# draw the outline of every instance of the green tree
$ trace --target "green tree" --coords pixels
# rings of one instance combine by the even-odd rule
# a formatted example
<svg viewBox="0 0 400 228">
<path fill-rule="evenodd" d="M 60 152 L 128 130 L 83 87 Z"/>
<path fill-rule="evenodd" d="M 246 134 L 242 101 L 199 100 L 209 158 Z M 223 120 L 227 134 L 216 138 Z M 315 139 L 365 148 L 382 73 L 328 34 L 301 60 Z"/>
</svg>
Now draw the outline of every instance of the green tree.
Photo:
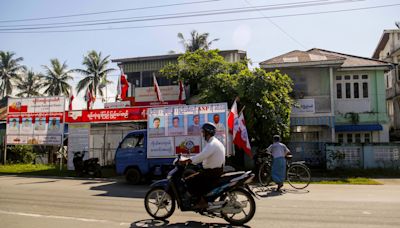
<svg viewBox="0 0 400 228">
<path fill-rule="evenodd" d="M 85 56 L 82 64 L 87 68 L 85 69 L 80 69 L 74 70 L 86 76 L 81 80 L 79 81 L 76 88 L 77 88 L 78 93 L 85 89 L 86 93 L 88 90 L 92 90 L 95 97 L 99 94 L 100 96 L 104 97 L 103 93 L 103 89 L 106 88 L 106 85 L 112 82 L 107 79 L 107 75 L 116 69 L 111 68 L 107 68 L 107 66 L 110 62 L 109 55 L 103 58 L 101 52 L 97 53 L 95 50 L 91 51 Z"/>
<path fill-rule="evenodd" d="M 19 72 L 20 74 L 23 70 L 27 70 L 25 66 L 20 64 L 20 62 L 24 61 L 22 57 L 14 58 L 16 54 L 12 52 L 8 52 L 0 51 L 0 92 L 2 97 L 12 94 L 13 86 L 13 81 L 17 79 Z"/>
<path fill-rule="evenodd" d="M 238 105 L 242 107 L 245 106 L 244 113 L 250 139 L 254 140 L 251 144 L 264 147 L 270 144 L 273 134 L 280 134 L 284 137 L 288 137 L 289 131 L 290 113 L 293 102 L 289 95 L 292 90 L 292 81 L 287 75 L 283 75 L 279 71 L 269 72 L 257 68 L 253 70 L 247 69 L 248 60 L 232 63 L 227 62 L 218 54 L 218 50 L 205 51 L 203 50 L 198 50 L 192 53 L 188 52 L 178 58 L 178 63 L 165 66 L 161 71 L 161 74 L 170 78 L 176 78 L 185 81 L 185 83 L 198 83 L 198 90 L 191 96 L 198 96 L 199 102 L 203 103 L 224 102 L 228 102 L 230 106 L 236 96 L 240 98 Z"/>
<path fill-rule="evenodd" d="M 64 95 L 68 97 L 71 89 L 71 86 L 69 85 L 69 81 L 74 79 L 71 75 L 73 71 L 74 70 L 68 70 L 68 67 L 65 61 L 62 65 L 58 59 L 52 59 L 50 60 L 51 64 L 50 66 L 44 65 L 42 66 L 45 70 L 45 75 L 43 76 L 44 80 L 43 86 L 45 90 L 44 93 L 51 96 L 55 96 Z"/>
<path fill-rule="evenodd" d="M 16 79 L 16 86 L 17 88 L 20 92 L 16 94 L 16 96 L 21 97 L 29 97 L 42 95 L 39 92 L 42 87 L 42 80 L 43 76 L 41 74 L 37 74 L 31 70 L 29 71 L 24 71 L 24 74 L 23 74 Z"/>
<path fill-rule="evenodd" d="M 201 49 L 208 50 L 212 43 L 219 40 L 220 39 L 214 39 L 210 41 L 208 41 L 209 33 L 204 33 L 200 34 L 195 30 L 193 30 L 190 34 L 191 37 L 187 40 L 184 37 L 182 33 L 178 33 L 178 35 L 177 35 L 185 50 L 186 51 L 193 52 L 199 49 Z"/>
</svg>

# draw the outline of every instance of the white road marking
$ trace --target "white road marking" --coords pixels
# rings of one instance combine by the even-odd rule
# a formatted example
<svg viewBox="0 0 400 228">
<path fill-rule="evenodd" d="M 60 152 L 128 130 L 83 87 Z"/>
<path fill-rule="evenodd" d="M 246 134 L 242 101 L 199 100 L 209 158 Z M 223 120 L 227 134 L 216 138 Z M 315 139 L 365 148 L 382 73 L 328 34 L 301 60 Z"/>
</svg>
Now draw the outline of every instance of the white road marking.
<svg viewBox="0 0 400 228">
<path fill-rule="evenodd" d="M 130 223 L 116 222 L 117 221 L 103 220 L 93 219 L 74 217 L 63 216 L 49 215 L 45 215 L 29 213 L 19 212 L 6 211 L 0 210 L 0 214 L 15 215 L 31 217 L 44 218 L 58 219 L 71 220 L 87 222 L 106 223 L 120 224 L 118 225 L 123 226 L 131 225 Z"/>
<path fill-rule="evenodd" d="M 366 215 L 370 215 L 371 213 L 372 212 L 365 211 L 361 212 Z"/>
</svg>

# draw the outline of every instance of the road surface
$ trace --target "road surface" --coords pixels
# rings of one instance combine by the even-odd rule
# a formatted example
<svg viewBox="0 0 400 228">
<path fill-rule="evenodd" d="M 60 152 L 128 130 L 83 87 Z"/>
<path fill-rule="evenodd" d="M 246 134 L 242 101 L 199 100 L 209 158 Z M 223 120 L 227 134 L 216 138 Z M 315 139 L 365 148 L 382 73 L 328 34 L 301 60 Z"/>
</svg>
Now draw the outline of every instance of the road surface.
<svg viewBox="0 0 400 228">
<path fill-rule="evenodd" d="M 181 213 L 178 209 L 171 218 L 164 222 L 150 219 L 143 206 L 143 198 L 148 188 L 147 186 L 132 186 L 116 180 L 68 179 L 9 176 L 0 176 L 0 227 L 9 228 L 26 228 L 30 227 L 57 228 L 89 228 L 94 227 L 98 228 L 159 227 L 231 227 L 224 220 L 217 218 L 209 218 L 190 212 Z M 353 185 L 319 185 L 315 184 L 309 186 L 306 191 L 294 191 L 288 186 L 284 186 L 285 191 L 281 194 L 263 191 L 259 192 L 260 199 L 256 200 L 257 208 L 255 217 L 246 226 L 251 227 L 288 227 L 292 228 L 311 227 L 325 228 L 334 227 L 400 227 L 400 184 L 367 186 Z M 255 191 L 263 190 L 256 187 Z"/>
</svg>

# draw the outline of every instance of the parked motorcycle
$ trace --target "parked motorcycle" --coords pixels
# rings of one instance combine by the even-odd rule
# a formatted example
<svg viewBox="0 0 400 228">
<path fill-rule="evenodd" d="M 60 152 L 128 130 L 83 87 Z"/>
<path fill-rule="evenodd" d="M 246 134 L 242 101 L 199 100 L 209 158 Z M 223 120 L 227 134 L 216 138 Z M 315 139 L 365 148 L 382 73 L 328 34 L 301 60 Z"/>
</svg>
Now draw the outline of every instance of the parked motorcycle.
<svg viewBox="0 0 400 228">
<path fill-rule="evenodd" d="M 218 184 L 208 193 L 204 196 L 208 203 L 208 208 L 204 209 L 193 209 L 198 199 L 189 195 L 184 177 L 185 166 L 179 164 L 180 155 L 175 159 L 174 164 L 175 168 L 169 172 L 167 179 L 161 180 L 151 185 L 151 189 L 147 193 L 144 200 L 145 208 L 148 214 L 154 218 L 164 220 L 171 216 L 174 212 L 177 204 L 181 211 L 192 211 L 210 217 L 219 217 L 224 219 L 232 225 L 242 225 L 250 221 L 255 214 L 256 206 L 253 196 L 256 197 L 248 185 L 255 176 L 251 171 L 245 172 L 235 172 L 227 173 L 222 175 Z"/>
<path fill-rule="evenodd" d="M 78 176 L 83 177 L 81 176 L 87 175 L 95 177 L 101 177 L 102 175 L 101 171 L 101 167 L 99 163 L 99 159 L 97 158 L 92 158 L 85 160 L 83 160 L 84 156 L 87 151 L 82 151 L 80 152 L 74 152 L 73 164 L 77 175 Z"/>
</svg>

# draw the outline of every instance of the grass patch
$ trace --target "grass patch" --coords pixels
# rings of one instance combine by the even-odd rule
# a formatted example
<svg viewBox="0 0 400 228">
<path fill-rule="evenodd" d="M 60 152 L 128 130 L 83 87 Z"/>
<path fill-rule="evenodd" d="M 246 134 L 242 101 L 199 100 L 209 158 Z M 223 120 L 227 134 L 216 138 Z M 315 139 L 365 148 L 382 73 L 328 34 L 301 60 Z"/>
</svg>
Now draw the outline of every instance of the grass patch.
<svg viewBox="0 0 400 228">
<path fill-rule="evenodd" d="M 358 177 L 354 178 L 345 178 L 326 180 L 312 181 L 313 184 L 340 184 L 359 185 L 381 185 L 383 184 L 379 182 L 368 178 L 361 177 Z"/>
<path fill-rule="evenodd" d="M 31 164 L 14 164 L 10 165 L 0 165 L 0 174 L 7 174 L 22 175 L 45 176 L 50 176 L 71 177 L 75 177 L 76 175 L 75 171 L 67 170 L 67 166 L 63 166 L 61 171 L 59 165 Z M 115 177 L 116 175 L 114 169 L 110 167 L 103 167 L 102 170 L 103 177 Z"/>
</svg>

